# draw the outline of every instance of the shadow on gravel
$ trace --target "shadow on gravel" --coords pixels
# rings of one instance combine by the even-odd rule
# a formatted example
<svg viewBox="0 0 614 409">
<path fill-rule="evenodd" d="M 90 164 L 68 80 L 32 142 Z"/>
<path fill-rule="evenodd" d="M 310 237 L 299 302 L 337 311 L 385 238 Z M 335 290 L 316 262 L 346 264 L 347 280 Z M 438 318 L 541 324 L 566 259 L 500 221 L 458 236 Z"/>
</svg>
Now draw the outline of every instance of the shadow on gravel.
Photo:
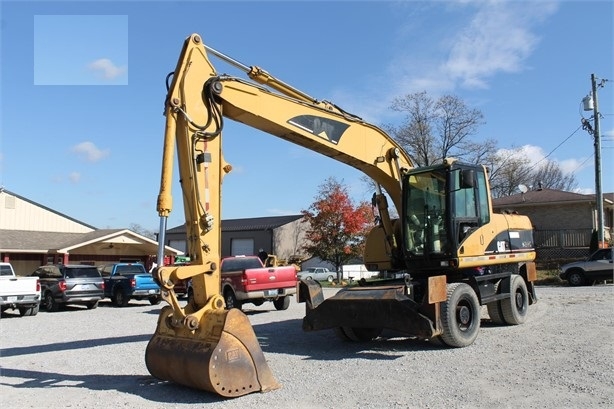
<svg viewBox="0 0 614 409">
<path fill-rule="evenodd" d="M 0 318 L 3 319 L 21 318 L 19 311 L 15 310 L 11 310 L 11 312 L 5 311 L 1 312 L 0 314 Z"/>
<path fill-rule="evenodd" d="M 336 336 L 333 330 L 326 330 L 310 332 L 302 331 L 302 319 L 291 320 L 262 324 L 257 324 L 253 326 L 255 332 L 262 349 L 265 353 L 278 353 L 304 356 L 308 360 L 337 360 L 358 358 L 380 360 L 392 360 L 402 357 L 408 352 L 435 350 L 445 348 L 436 343 L 408 337 L 402 334 L 385 330 L 380 337 L 370 342 L 358 343 L 343 341 Z"/>
<path fill-rule="evenodd" d="M 47 352 L 66 351 L 73 351 L 79 349 L 89 348 L 106 345 L 130 343 L 131 342 L 140 342 L 149 341 L 153 334 L 146 334 L 144 335 L 137 335 L 120 337 L 102 338 L 76 341 L 53 343 L 54 344 L 39 345 L 24 347 L 20 347 L 1 349 L 0 352 L 0 356 L 5 357 L 25 355 L 35 354 Z M 4 375 L 4 368 L 1 373 Z"/>
<path fill-rule="evenodd" d="M 103 391 L 116 390 L 123 393 L 132 394 L 154 402 L 169 403 L 214 403 L 227 400 L 215 394 L 193 389 L 172 383 L 158 380 L 150 376 L 126 375 L 73 375 L 54 372 L 43 372 L 2 367 L 2 378 L 25 378 L 19 385 L 14 383 L 8 384 L 0 381 L 0 384 L 15 388 L 63 388 L 72 387 Z"/>
</svg>

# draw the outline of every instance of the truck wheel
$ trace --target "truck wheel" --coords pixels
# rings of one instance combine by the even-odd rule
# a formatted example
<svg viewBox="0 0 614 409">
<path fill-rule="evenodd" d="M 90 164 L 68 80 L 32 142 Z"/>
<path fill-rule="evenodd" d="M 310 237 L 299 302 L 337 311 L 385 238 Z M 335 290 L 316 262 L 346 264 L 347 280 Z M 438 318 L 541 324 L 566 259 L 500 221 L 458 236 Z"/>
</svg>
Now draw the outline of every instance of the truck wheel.
<svg viewBox="0 0 614 409">
<path fill-rule="evenodd" d="M 20 316 L 36 316 L 39 310 L 39 305 L 35 305 L 37 306 L 27 307 L 20 307 L 19 310 Z"/>
<path fill-rule="evenodd" d="M 45 310 L 48 312 L 55 312 L 59 311 L 59 303 L 56 302 L 51 292 L 47 292 L 44 299 L 45 303 Z"/>
<path fill-rule="evenodd" d="M 94 301 L 96 302 L 88 302 L 86 305 L 87 309 L 94 309 L 98 307 L 98 301 Z"/>
<path fill-rule="evenodd" d="M 129 299 L 126 295 L 122 289 L 117 289 L 114 294 L 114 302 L 115 306 L 120 307 L 124 307 L 128 305 Z"/>
<path fill-rule="evenodd" d="M 148 298 L 149 301 L 151 305 L 156 305 L 160 304 L 162 299 L 161 296 L 155 295 L 157 296 L 152 296 Z"/>
<path fill-rule="evenodd" d="M 290 298 L 286 296 L 277 299 L 273 301 L 274 307 L 275 305 L 276 310 L 287 310 L 290 304 Z"/>
<path fill-rule="evenodd" d="M 369 328 L 347 327 L 339 327 L 334 329 L 336 334 L 340 339 L 345 341 L 360 342 L 367 342 L 371 341 L 379 336 L 382 332 L 384 328 Z"/>
<path fill-rule="evenodd" d="M 516 325 L 524 323 L 527 317 L 529 301 L 527 288 L 524 279 L 519 275 L 513 274 L 512 276 L 503 280 L 501 284 L 503 291 L 509 291 L 510 298 L 501 300 L 501 309 L 503 317 L 506 323 L 510 325 Z"/>
<path fill-rule="evenodd" d="M 235 308 L 241 310 L 241 302 L 237 300 L 236 296 L 232 290 L 228 290 L 224 293 L 224 297 L 226 305 L 226 309 L 230 309 Z"/>
<path fill-rule="evenodd" d="M 442 341 L 447 345 L 453 347 L 465 347 L 471 345 L 475 340 L 479 332 L 480 326 L 480 308 L 478 299 L 476 294 L 472 287 L 465 283 L 452 283 L 447 286 L 447 300 L 441 306 L 441 319 L 443 328 Z"/>
<path fill-rule="evenodd" d="M 494 324 L 505 324 L 505 320 L 504 320 L 501 308 L 501 300 L 498 300 L 487 304 L 487 309 L 489 316 L 491 320 Z M 501 290 L 500 283 L 501 285 L 501 281 L 498 281 L 495 285 L 495 294 L 500 294 Z"/>
</svg>

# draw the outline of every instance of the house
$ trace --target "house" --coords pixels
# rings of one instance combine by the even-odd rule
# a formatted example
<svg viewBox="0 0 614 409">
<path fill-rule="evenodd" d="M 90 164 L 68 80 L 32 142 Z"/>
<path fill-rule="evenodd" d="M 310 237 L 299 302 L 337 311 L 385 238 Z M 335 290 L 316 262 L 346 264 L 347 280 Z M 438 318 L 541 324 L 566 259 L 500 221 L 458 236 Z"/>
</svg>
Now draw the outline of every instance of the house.
<svg viewBox="0 0 614 409">
<path fill-rule="evenodd" d="M 494 212 L 511 211 L 526 215 L 530 218 L 534 227 L 534 236 L 538 260 L 557 259 L 574 259 L 588 256 L 592 232 L 597 229 L 597 217 L 596 194 L 583 194 L 551 189 L 537 189 L 509 196 L 493 199 L 493 208 Z M 607 193 L 603 195 L 604 223 L 604 240 L 611 242 L 612 238 L 614 213 L 614 193 Z"/>
<path fill-rule="evenodd" d="M 307 226 L 303 222 L 303 215 L 293 215 L 235 219 L 226 219 L 221 221 L 221 252 L 222 257 L 238 255 L 250 255 L 257 254 L 260 247 L 268 253 L 277 255 L 279 259 L 285 259 L 300 254 Z M 166 233 L 166 245 L 186 252 L 186 228 L 184 224 L 170 229 Z"/>
<path fill-rule="evenodd" d="M 28 275 L 41 265 L 53 263 L 67 263 L 96 265 L 117 261 L 141 262 L 147 267 L 151 265 L 154 256 L 158 250 L 158 242 L 127 229 L 99 229 L 9 191 L 0 187 L 0 261 L 11 263 L 18 275 Z M 166 246 L 166 255 L 174 257 L 183 253 L 178 250 Z"/>
</svg>

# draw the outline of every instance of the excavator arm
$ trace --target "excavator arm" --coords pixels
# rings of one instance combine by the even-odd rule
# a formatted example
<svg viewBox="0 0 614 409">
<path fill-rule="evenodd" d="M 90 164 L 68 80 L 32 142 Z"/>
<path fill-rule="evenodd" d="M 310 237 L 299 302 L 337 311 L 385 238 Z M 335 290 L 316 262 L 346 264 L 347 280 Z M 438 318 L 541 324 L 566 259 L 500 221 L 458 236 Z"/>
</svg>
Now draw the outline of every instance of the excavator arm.
<svg viewBox="0 0 614 409">
<path fill-rule="evenodd" d="M 267 365 L 248 320 L 238 309 L 226 310 L 224 300 L 220 293 L 221 225 L 221 191 L 223 178 L 233 167 L 224 161 L 221 147 L 225 119 L 231 119 L 320 153 L 354 167 L 372 178 L 379 188 L 376 199 L 385 240 L 390 254 L 399 251 L 383 190 L 388 193 L 397 209 L 401 206 L 402 175 L 412 167 L 411 161 L 400 147 L 383 131 L 330 103 L 317 100 L 277 79 L 258 67 L 247 67 L 204 45 L 200 35 L 194 34 L 186 39 L 169 87 L 165 103 L 166 127 L 164 141 L 160 190 L 157 202 L 157 210 L 160 217 L 160 249 L 157 260 L 162 260 L 167 218 L 172 210 L 172 185 L 175 149 L 183 199 L 187 236 L 187 251 L 191 265 L 159 267 L 153 273 L 163 290 L 163 298 L 170 304 L 161 311 L 156 332 L 147 346 L 146 363 L 151 374 L 159 378 L 232 397 L 256 391 L 266 391 L 280 387 Z M 218 73 L 208 58 L 208 52 L 245 71 L 251 81 Z M 195 303 L 181 306 L 173 290 L 174 282 L 191 278 Z"/>
</svg>

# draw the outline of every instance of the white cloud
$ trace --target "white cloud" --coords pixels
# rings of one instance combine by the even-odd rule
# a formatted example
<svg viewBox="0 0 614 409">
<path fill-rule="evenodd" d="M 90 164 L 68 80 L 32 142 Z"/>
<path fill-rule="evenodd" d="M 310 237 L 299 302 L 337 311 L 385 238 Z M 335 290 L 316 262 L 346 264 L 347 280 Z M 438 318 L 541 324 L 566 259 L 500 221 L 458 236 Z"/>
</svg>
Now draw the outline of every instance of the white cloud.
<svg viewBox="0 0 614 409">
<path fill-rule="evenodd" d="M 558 161 L 559 168 L 563 173 L 565 175 L 577 172 L 585 168 L 592 166 L 593 162 L 587 160 L 587 158 L 572 158 L 570 159 Z"/>
<path fill-rule="evenodd" d="M 274 208 L 270 208 L 266 210 L 267 213 L 274 216 L 280 216 L 295 215 L 300 214 L 300 210 L 294 210 L 282 209 Z"/>
<path fill-rule="evenodd" d="M 99 73 L 104 79 L 114 79 L 122 75 L 127 71 L 125 67 L 119 67 L 115 65 L 112 61 L 106 58 L 102 58 L 94 61 L 88 64 L 88 68 L 94 71 Z"/>
<path fill-rule="evenodd" d="M 87 141 L 78 144 L 72 147 L 71 151 L 75 153 L 82 159 L 88 162 L 97 162 L 104 158 L 108 156 L 110 152 L 108 149 L 102 150 L 97 147 L 94 143 Z"/>
<path fill-rule="evenodd" d="M 534 2 L 530 7 L 526 7 L 526 3 L 488 2 L 481 7 L 470 22 L 451 43 L 449 59 L 440 67 L 443 74 L 464 86 L 471 88 L 487 88 L 487 79 L 500 72 L 512 73 L 521 71 L 527 58 L 537 46 L 539 39 L 531 30 L 534 20 L 545 14 L 551 13 L 553 8 L 548 3 Z"/>
<path fill-rule="evenodd" d="M 430 93 L 447 92 L 459 86 L 470 88 L 487 88 L 489 80 L 498 73 L 514 73 L 527 69 L 526 62 L 538 45 L 539 37 L 532 31 L 535 25 L 554 13 L 558 7 L 556 3 L 544 1 L 531 2 L 529 8 L 527 2 L 485 1 L 455 3 L 455 7 L 471 7 L 477 9 L 472 17 L 455 31 L 448 31 L 441 43 L 442 52 L 438 53 L 437 46 L 431 50 L 431 57 L 421 55 L 409 57 L 405 55 L 391 64 L 391 71 L 408 68 L 412 72 L 403 74 L 404 78 L 399 85 L 408 92 L 414 92 L 426 90 Z M 423 62 L 416 66 L 416 59 Z"/>
<path fill-rule="evenodd" d="M 530 145 L 524 145 L 518 148 L 508 149 L 499 149 L 497 153 L 503 156 L 528 158 L 530 165 L 532 165 L 544 159 L 545 155 L 543 150 L 541 147 Z"/>
<path fill-rule="evenodd" d="M 73 183 L 77 183 L 79 182 L 81 178 L 81 174 L 78 172 L 71 172 L 68 176 L 69 180 Z"/>
<path fill-rule="evenodd" d="M 372 104 L 372 100 L 390 101 L 397 96 L 426 90 L 430 95 L 435 96 L 451 92 L 460 87 L 471 88 L 487 88 L 495 75 L 502 73 L 516 73 L 531 68 L 526 63 L 539 44 L 540 38 L 535 32 L 537 24 L 554 14 L 559 6 L 555 2 L 543 1 L 528 2 L 524 1 L 463 1 L 441 2 L 442 6 L 437 5 L 443 21 L 451 21 L 449 25 L 432 31 L 435 35 L 414 46 L 399 45 L 397 55 L 388 64 L 384 81 L 365 81 L 371 86 L 361 94 L 355 90 L 347 93 L 337 90 L 335 94 L 335 101 L 350 111 L 362 116 L 368 121 L 381 121 L 392 115 L 385 105 Z M 414 19 L 408 19 L 407 25 L 399 30 L 399 44 L 405 44 L 413 39 L 408 37 L 417 35 L 415 31 L 432 22 L 417 23 Z M 464 14 L 468 16 L 465 20 L 460 20 Z"/>
<path fill-rule="evenodd" d="M 546 164 L 549 160 L 557 164 L 564 175 L 574 174 L 587 167 L 591 166 L 592 162 L 586 160 L 588 158 L 574 158 L 562 160 L 557 160 L 549 157 L 547 160 L 543 149 L 540 147 L 532 145 L 524 145 L 518 148 L 508 149 L 499 149 L 497 153 L 503 156 L 520 157 L 529 159 L 529 166 L 534 166 L 538 168 L 542 165 Z"/>
</svg>

